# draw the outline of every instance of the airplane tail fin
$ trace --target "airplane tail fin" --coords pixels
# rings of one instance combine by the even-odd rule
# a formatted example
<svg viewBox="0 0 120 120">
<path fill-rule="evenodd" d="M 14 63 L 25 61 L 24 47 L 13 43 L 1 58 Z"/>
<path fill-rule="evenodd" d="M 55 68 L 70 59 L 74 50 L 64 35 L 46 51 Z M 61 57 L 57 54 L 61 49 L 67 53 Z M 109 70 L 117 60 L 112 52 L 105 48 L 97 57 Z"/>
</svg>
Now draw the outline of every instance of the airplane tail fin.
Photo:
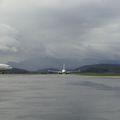
<svg viewBox="0 0 120 120">
<path fill-rule="evenodd" d="M 63 68 L 65 71 L 65 64 L 63 64 Z"/>
</svg>

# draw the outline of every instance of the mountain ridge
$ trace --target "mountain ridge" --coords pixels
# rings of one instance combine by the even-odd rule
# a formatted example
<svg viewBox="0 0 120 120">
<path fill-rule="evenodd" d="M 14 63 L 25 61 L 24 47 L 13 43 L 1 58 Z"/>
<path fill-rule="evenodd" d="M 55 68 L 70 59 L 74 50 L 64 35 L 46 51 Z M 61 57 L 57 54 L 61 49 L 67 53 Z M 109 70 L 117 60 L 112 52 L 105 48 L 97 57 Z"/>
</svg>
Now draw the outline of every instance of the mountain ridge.
<svg viewBox="0 0 120 120">
<path fill-rule="evenodd" d="M 75 73 L 120 73 L 120 64 L 107 64 L 103 63 L 105 64 L 96 64 L 88 65 L 84 65 L 80 67 L 78 67 L 74 69 L 70 68 L 72 69 L 67 69 L 67 68 L 65 69 L 72 72 L 70 73 L 74 72 L 73 73 L 77 72 Z M 61 70 L 61 69 L 56 67 L 55 69 L 54 67 L 52 68 L 47 67 L 49 68 L 40 68 L 36 70 L 29 70 L 18 68 L 14 68 L 13 66 L 13 69 L 8 71 L 8 73 L 12 74 L 13 73 L 52 73 L 50 72 L 51 70 L 56 71 Z"/>
</svg>

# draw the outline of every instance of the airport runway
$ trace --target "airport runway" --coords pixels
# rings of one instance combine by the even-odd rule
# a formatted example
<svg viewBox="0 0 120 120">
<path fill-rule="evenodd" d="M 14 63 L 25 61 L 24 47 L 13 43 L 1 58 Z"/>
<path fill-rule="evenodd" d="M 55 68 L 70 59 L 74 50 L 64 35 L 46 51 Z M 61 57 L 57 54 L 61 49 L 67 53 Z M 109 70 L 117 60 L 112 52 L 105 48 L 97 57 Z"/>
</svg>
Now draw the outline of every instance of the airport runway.
<svg viewBox="0 0 120 120">
<path fill-rule="evenodd" d="M 120 118 L 120 78 L 118 77 L 113 78 L 111 77 L 94 77 L 74 75 L 0 75 L 0 120 L 119 120 Z"/>
</svg>

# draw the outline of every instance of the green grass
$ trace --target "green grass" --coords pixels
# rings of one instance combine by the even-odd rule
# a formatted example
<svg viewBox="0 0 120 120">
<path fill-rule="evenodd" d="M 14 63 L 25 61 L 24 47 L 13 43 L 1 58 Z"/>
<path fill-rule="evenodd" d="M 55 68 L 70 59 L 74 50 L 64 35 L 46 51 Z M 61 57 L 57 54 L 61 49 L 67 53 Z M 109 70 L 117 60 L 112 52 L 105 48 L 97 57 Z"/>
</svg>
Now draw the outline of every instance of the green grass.
<svg viewBox="0 0 120 120">
<path fill-rule="evenodd" d="M 93 76 L 120 76 L 120 73 L 78 73 L 76 74 L 80 75 Z"/>
</svg>

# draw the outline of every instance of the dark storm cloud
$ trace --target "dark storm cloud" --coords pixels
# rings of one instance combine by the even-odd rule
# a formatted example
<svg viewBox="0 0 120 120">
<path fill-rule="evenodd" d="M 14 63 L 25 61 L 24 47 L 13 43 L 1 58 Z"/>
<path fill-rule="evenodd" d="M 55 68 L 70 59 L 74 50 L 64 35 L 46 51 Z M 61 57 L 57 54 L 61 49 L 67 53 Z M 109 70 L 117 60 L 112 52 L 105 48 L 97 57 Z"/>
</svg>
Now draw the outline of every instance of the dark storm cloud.
<svg viewBox="0 0 120 120">
<path fill-rule="evenodd" d="M 8 61 L 13 60 L 19 60 L 24 59 L 35 58 L 39 56 L 48 56 L 58 58 L 74 58 L 78 59 L 81 63 L 95 61 L 112 60 L 120 58 L 119 48 L 120 38 L 119 31 L 120 33 L 120 16 L 119 9 L 120 2 L 117 0 L 112 1 L 112 0 L 71 0 L 72 1 L 64 0 L 34 0 L 29 1 L 27 0 L 22 1 L 16 0 L 3 0 L 0 9 L 0 24 L 10 27 L 9 31 L 14 31 L 15 36 L 13 35 L 8 37 L 0 47 L 0 54 L 4 51 L 8 52 L 13 57 Z M 4 41 L 3 40 L 0 34 L 0 42 Z M 11 45 L 7 45 L 8 42 Z M 17 40 L 16 38 L 17 35 Z M 6 57 L 7 59 L 7 54 Z"/>
</svg>

